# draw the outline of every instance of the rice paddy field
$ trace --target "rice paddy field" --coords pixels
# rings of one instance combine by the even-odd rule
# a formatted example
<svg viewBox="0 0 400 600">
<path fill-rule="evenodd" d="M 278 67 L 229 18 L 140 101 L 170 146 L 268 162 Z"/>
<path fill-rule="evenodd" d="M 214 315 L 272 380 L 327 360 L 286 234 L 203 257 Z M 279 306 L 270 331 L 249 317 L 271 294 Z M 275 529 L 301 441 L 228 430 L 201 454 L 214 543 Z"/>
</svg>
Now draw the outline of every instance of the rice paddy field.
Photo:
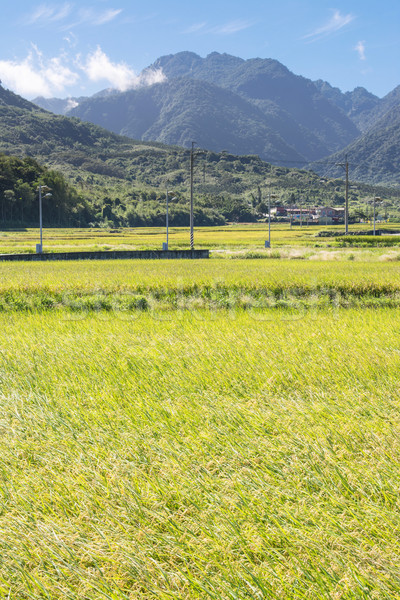
<svg viewBox="0 0 400 600">
<path fill-rule="evenodd" d="M 127 249 L 161 249 L 166 239 L 166 229 L 161 227 L 147 228 L 136 228 L 106 229 L 44 229 L 43 236 L 44 252 L 70 251 L 77 250 L 81 251 Z M 218 227 L 204 227 L 195 229 L 195 248 L 210 248 L 212 252 L 223 256 L 242 251 L 258 251 L 264 247 L 264 242 L 268 237 L 268 223 L 239 223 Z M 288 223 L 273 223 L 271 234 L 272 247 L 287 252 L 294 247 L 303 252 L 313 252 L 315 248 L 328 248 L 337 245 L 334 238 L 318 238 L 318 232 L 336 232 L 344 230 L 344 225 L 291 227 Z M 40 240 L 39 229 L 0 231 L 0 253 L 34 253 L 36 245 Z M 169 232 L 169 244 L 171 249 L 189 248 L 189 232 L 187 228 L 170 227 Z M 383 223 L 384 229 L 397 235 L 392 242 L 400 246 L 400 223 Z M 371 230 L 372 225 L 367 223 L 350 226 L 358 231 L 366 231 Z M 367 237 L 360 242 L 367 242 Z"/>
<path fill-rule="evenodd" d="M 253 258 L 257 243 L 218 246 L 226 257 L 195 261 L 92 261 L 0 264 L 0 599 L 222 600 L 277 599 L 347 600 L 400 598 L 400 249 L 309 248 L 303 238 L 300 244 L 283 243 L 280 257 Z"/>
</svg>

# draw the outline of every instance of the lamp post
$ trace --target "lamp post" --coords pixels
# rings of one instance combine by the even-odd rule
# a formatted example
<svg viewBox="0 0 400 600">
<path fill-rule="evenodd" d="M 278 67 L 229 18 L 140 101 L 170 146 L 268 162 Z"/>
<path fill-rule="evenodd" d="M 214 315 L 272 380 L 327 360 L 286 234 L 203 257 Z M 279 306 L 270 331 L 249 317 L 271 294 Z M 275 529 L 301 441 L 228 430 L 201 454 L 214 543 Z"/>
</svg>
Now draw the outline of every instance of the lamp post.
<svg viewBox="0 0 400 600">
<path fill-rule="evenodd" d="M 337 163 L 337 166 L 341 166 L 345 172 L 345 216 L 345 235 L 348 235 L 349 217 L 349 168 L 348 157 L 346 153 L 344 163 Z"/>
<path fill-rule="evenodd" d="M 163 245 L 163 250 L 168 250 L 169 236 L 169 199 L 168 188 L 166 191 L 166 241 Z M 174 201 L 177 197 L 173 197 L 170 201 Z"/>
<path fill-rule="evenodd" d="M 374 197 L 373 202 L 373 234 L 375 237 L 376 233 L 376 201 L 380 202 L 382 198 L 378 197 Z"/>
<path fill-rule="evenodd" d="M 268 195 L 268 241 L 265 241 L 265 248 L 270 248 L 271 246 L 271 208 L 270 203 L 272 197 L 274 199 L 278 197 L 276 194 L 271 194 L 269 190 Z"/>
<path fill-rule="evenodd" d="M 43 235 L 42 214 L 42 192 L 47 192 L 44 197 L 50 197 L 53 195 L 49 193 L 51 189 L 48 186 L 40 184 L 37 189 L 39 193 L 39 216 L 40 238 L 40 244 L 36 244 L 36 253 L 41 254 L 43 251 Z"/>
</svg>

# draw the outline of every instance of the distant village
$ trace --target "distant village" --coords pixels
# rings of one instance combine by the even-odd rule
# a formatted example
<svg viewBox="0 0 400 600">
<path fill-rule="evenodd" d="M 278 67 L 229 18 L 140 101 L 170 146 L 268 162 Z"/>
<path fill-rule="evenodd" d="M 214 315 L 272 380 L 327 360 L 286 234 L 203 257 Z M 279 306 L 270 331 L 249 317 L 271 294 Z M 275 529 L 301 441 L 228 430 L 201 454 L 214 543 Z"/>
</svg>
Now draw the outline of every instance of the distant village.
<svg viewBox="0 0 400 600">
<path fill-rule="evenodd" d="M 345 220 L 345 209 L 340 207 L 311 207 L 305 206 L 301 207 L 295 206 L 277 206 L 271 208 L 271 221 L 288 222 L 294 225 L 328 225 L 343 224 Z M 350 215 L 349 222 L 370 222 L 369 218 L 356 218 Z M 387 217 L 382 214 L 376 214 L 376 222 L 386 221 Z"/>
<path fill-rule="evenodd" d="M 318 207 L 277 206 L 272 208 L 271 209 L 271 219 L 283 222 L 289 222 L 298 225 L 323 225 L 344 224 L 344 208 Z"/>
</svg>

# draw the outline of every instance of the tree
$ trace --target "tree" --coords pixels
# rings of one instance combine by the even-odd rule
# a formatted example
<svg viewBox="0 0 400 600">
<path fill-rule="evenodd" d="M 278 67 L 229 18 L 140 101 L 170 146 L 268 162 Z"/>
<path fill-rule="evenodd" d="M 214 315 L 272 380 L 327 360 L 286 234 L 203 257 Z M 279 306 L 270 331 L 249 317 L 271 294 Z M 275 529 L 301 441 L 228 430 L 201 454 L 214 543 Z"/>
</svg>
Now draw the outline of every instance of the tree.
<svg viewBox="0 0 400 600">
<path fill-rule="evenodd" d="M 13 217 L 13 206 L 16 200 L 15 194 L 14 190 L 9 189 L 4 191 L 4 196 L 6 201 L 6 205 L 8 205 L 10 210 L 10 219 L 8 220 L 12 221 Z"/>
<path fill-rule="evenodd" d="M 19 180 L 16 190 L 16 194 L 19 201 L 20 216 L 21 224 L 24 220 L 24 217 L 29 215 L 33 205 L 35 197 L 34 191 L 28 183 Z"/>
</svg>

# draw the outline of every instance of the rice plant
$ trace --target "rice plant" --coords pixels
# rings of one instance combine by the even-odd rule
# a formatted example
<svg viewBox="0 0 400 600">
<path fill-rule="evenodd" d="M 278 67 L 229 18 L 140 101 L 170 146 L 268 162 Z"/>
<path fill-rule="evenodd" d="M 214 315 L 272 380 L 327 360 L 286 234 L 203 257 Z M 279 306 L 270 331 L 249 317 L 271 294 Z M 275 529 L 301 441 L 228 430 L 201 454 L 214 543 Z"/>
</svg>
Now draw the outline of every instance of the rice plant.
<svg viewBox="0 0 400 600">
<path fill-rule="evenodd" d="M 330 305 L 322 310 L 244 309 L 144 311 L 75 313 L 55 310 L 25 312 L 15 310 L 0 314 L 0 597 L 14 599 L 231 599 L 391 599 L 400 597 L 399 522 L 400 403 L 399 388 L 400 359 L 399 310 L 395 308 L 333 309 Z M 88 290 L 95 281 L 113 292 L 121 286 L 130 267 L 124 264 L 119 271 L 101 276 L 86 265 L 74 272 L 37 270 L 38 278 L 25 279 L 25 285 L 52 291 L 75 286 Z M 285 278 L 276 271 L 262 273 L 257 281 L 246 260 L 246 270 L 226 275 L 249 286 Z M 143 292 L 150 284 L 151 268 L 134 266 L 125 284 Z M 370 286 L 374 278 L 351 269 L 358 263 L 346 263 L 346 286 Z M 216 284 L 219 275 L 200 275 L 192 264 L 191 285 Z M 2 289 L 24 290 L 22 275 L 12 271 L 7 284 L 3 272 Z M 378 286 L 398 285 L 391 267 L 378 276 Z M 340 274 L 318 272 L 323 279 L 340 281 Z M 165 286 L 177 273 L 168 272 L 160 285 Z"/>
</svg>

